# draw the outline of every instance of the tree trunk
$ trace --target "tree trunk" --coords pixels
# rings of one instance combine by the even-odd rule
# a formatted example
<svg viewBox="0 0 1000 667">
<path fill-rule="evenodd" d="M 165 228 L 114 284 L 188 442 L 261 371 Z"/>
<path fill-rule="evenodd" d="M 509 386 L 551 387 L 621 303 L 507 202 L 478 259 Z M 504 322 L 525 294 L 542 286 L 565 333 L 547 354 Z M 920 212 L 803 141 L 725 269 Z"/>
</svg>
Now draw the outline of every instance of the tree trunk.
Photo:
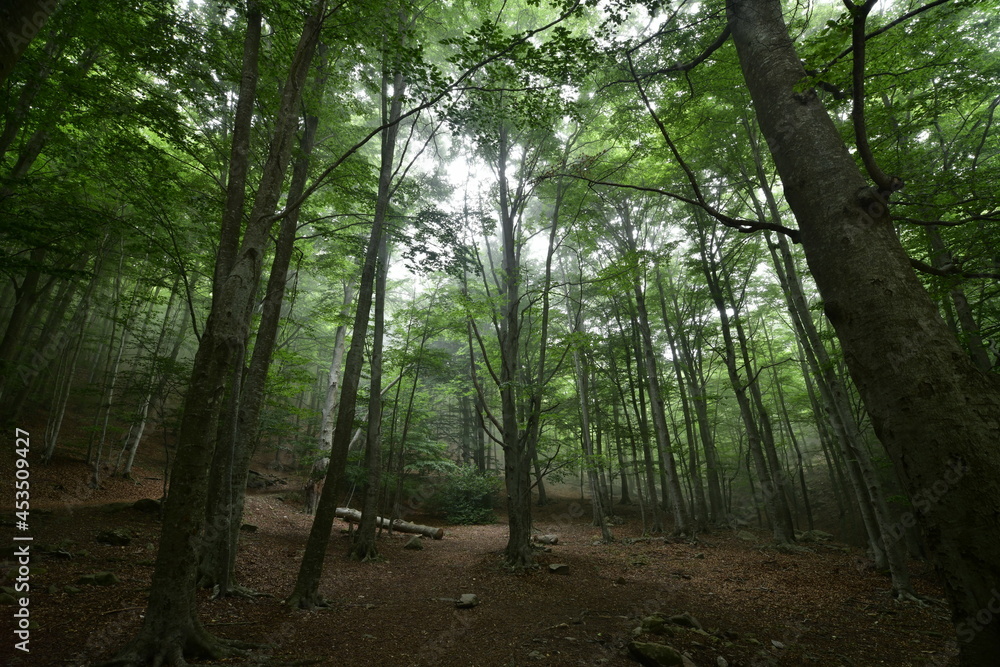
<svg viewBox="0 0 1000 667">
<path fill-rule="evenodd" d="M 287 601 L 290 606 L 308 609 L 325 604 L 318 588 L 337 503 L 345 487 L 344 473 L 356 414 L 356 401 L 364 358 L 364 349 L 372 303 L 373 291 L 378 265 L 378 257 L 389 200 L 392 170 L 383 168 L 380 173 L 375 214 L 361 274 L 351 344 L 346 359 L 336 425 L 332 438 L 330 461 L 304 555 L 293 591 Z M 394 123 L 383 130 L 382 143 L 382 165 L 391 164 L 399 125 Z M 394 93 L 389 119 L 399 120 L 403 91 L 401 86 Z"/>
<path fill-rule="evenodd" d="M 953 611 L 963 665 L 989 665 L 1000 652 L 1000 614 L 991 613 L 998 603 L 996 572 L 1000 571 L 1000 546 L 996 521 L 1000 508 L 1000 380 L 976 369 L 947 327 L 914 274 L 884 206 L 873 206 L 871 191 L 814 90 L 797 91 L 806 74 L 783 21 L 781 4 L 776 0 L 728 0 L 729 25 L 758 118 L 783 184 L 786 198 L 798 221 L 807 260 L 846 356 L 847 364 L 868 410 L 877 436 L 885 444 L 897 471 L 920 510 L 914 518 L 923 530 L 931 555 L 942 576 Z"/>
<path fill-rule="evenodd" d="M 392 531 L 426 536 L 436 540 L 442 539 L 446 533 L 442 528 L 410 523 L 399 519 L 391 520 L 381 517 L 374 517 L 373 523 L 392 530 Z M 335 516 L 352 523 L 361 523 L 364 517 L 362 512 L 348 508 L 336 508 Z"/>
<path fill-rule="evenodd" d="M 187 656 L 202 656 L 217 659 L 233 654 L 233 642 L 212 637 L 202 625 L 196 611 L 196 583 L 201 536 L 205 522 L 209 470 L 216 444 L 215 436 L 226 383 L 232 372 L 250 325 L 251 308 L 261 272 L 263 254 L 269 235 L 273 213 L 290 157 L 296 110 L 325 12 L 325 1 L 314 2 L 294 55 L 282 93 L 279 111 L 256 199 L 237 257 L 214 299 L 195 358 L 190 384 L 185 400 L 171 482 L 163 510 L 162 533 L 144 621 L 139 633 L 111 662 L 116 665 L 143 665 L 151 662 L 181 665 Z"/>
<path fill-rule="evenodd" d="M 345 349 L 347 327 L 346 323 L 338 326 L 335 335 L 333 356 L 329 370 L 319 436 L 317 457 L 312 467 L 304 489 L 305 497 L 305 513 L 311 515 L 315 514 L 325 472 L 329 463 L 329 453 L 331 449 Z M 350 313 L 350 307 L 354 297 L 354 283 L 352 278 L 344 284 L 344 298 L 340 314 L 341 319 L 346 320 Z"/>
<path fill-rule="evenodd" d="M 698 234 L 703 265 L 703 271 L 719 316 L 724 345 L 724 361 L 732 389 L 736 397 L 747 438 L 749 454 L 748 459 L 752 458 L 756 474 L 762 488 L 761 492 L 771 525 L 774 542 L 779 543 L 794 542 L 795 538 L 792 527 L 782 520 L 782 511 L 779 505 L 780 488 L 775 485 L 763 451 L 761 434 L 747 392 L 747 387 L 740 376 L 736 358 L 736 349 L 728 306 L 725 301 L 714 250 L 708 247 L 707 231 L 699 224 Z M 744 372 L 749 379 L 752 372 L 750 368 L 745 368 Z"/>
<path fill-rule="evenodd" d="M 389 258 L 387 239 L 385 234 L 380 241 L 379 264 L 375 285 L 374 316 L 370 358 L 370 388 L 365 449 L 365 470 L 362 515 L 350 552 L 352 559 L 364 561 L 376 560 L 379 556 L 375 541 L 376 517 L 382 474 L 382 436 L 381 429 L 383 400 L 382 394 L 383 344 L 384 339 L 386 286 Z M 396 73 L 394 90 L 401 90 L 402 75 Z M 383 93 L 385 93 L 385 79 L 383 79 Z M 382 167 L 391 169 L 391 163 Z"/>
</svg>

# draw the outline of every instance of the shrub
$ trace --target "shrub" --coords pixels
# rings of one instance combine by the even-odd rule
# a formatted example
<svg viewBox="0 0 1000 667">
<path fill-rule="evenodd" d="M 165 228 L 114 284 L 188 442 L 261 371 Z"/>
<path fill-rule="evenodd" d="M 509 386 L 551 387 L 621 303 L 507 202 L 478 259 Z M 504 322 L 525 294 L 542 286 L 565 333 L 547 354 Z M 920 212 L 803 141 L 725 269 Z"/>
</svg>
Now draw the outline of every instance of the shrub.
<svg viewBox="0 0 1000 667">
<path fill-rule="evenodd" d="M 479 473 L 474 466 L 455 466 L 452 470 L 445 474 L 432 501 L 437 510 L 444 514 L 449 523 L 466 525 L 490 523 L 495 522 L 497 518 L 493 510 L 494 499 L 501 486 L 497 477 L 490 473 Z"/>
</svg>

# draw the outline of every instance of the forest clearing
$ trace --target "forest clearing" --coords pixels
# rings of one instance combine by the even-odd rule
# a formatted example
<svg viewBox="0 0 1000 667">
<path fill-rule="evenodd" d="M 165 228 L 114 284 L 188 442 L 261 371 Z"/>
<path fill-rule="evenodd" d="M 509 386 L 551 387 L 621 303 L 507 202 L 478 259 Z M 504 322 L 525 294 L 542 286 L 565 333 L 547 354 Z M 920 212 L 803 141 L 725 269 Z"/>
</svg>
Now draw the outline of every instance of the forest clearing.
<svg viewBox="0 0 1000 667">
<path fill-rule="evenodd" d="M 47 667 L 65 660 L 102 667 L 183 667 L 190 664 L 623 664 L 705 666 L 788 664 L 996 667 L 1000 654 L 1000 10 L 994 0 L 19 0 L 0 3 L 0 601 L 10 631 L 0 638 L 4 661 Z"/>
<path fill-rule="evenodd" d="M 946 608 L 931 570 L 924 565 L 913 572 L 917 589 L 938 602 L 923 606 L 891 600 L 885 575 L 876 572 L 862 550 L 827 541 L 805 544 L 806 551 L 786 553 L 767 548 L 767 533 L 718 530 L 692 541 L 681 539 L 628 543 L 641 535 L 635 506 L 616 508 L 624 523 L 615 526 L 616 542 L 604 544 L 588 516 L 589 504 L 565 498 L 535 509 L 538 528 L 558 531 L 559 542 L 548 553 L 538 551 L 539 570 L 515 575 L 503 567 L 501 555 L 506 536 L 503 522 L 478 526 L 446 526 L 446 537 L 417 551 L 403 549 L 410 535 L 383 536 L 379 547 L 386 560 L 371 565 L 345 559 L 347 536 L 341 534 L 331 542 L 331 564 L 321 584 L 331 608 L 312 612 L 295 611 L 280 603 L 290 590 L 309 525 L 292 484 L 250 494 L 244 520 L 258 529 L 244 536 L 238 567 L 244 584 L 267 597 L 209 600 L 207 590 L 199 603 L 203 622 L 223 636 L 265 645 L 246 657 L 213 664 L 289 667 L 293 665 L 382 666 L 635 665 L 626 652 L 629 641 L 665 641 L 699 665 L 717 666 L 720 655 L 731 665 L 825 665 L 943 667 L 957 663 Z M 99 492 L 64 482 L 87 476 L 82 461 L 61 460 L 39 477 L 41 519 L 35 548 L 53 552 L 40 558 L 34 612 L 38 624 L 30 656 L 7 655 L 4 665 L 93 665 L 137 630 L 148 591 L 159 527 L 155 517 L 129 508 L 134 501 L 158 495 L 157 472 L 141 469 L 142 484 L 114 480 Z M 691 614 L 705 632 L 677 625 L 670 635 L 632 632 L 654 614 Z M 101 544 L 95 537 L 108 530 L 124 531 L 131 539 L 128 545 Z M 97 572 L 112 572 L 118 580 L 110 585 L 80 584 L 79 578 Z M 472 609 L 458 609 L 449 599 L 472 592 L 481 602 Z M 547 572 L 552 562 L 570 565 L 566 576 Z"/>
</svg>

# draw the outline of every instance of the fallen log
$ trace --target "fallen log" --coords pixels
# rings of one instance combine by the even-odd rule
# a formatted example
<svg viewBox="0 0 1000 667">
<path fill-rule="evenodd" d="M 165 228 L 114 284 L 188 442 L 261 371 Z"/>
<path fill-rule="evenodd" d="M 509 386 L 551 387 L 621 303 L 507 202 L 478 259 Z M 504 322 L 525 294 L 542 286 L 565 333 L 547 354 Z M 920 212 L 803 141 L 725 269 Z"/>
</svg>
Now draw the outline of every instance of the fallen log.
<svg viewBox="0 0 1000 667">
<path fill-rule="evenodd" d="M 385 528 L 389 528 L 397 532 L 417 534 L 426 536 L 440 541 L 444 536 L 444 532 L 443 528 L 439 528 L 406 522 L 400 519 L 391 520 L 381 517 L 376 517 L 376 524 Z M 345 520 L 351 523 L 360 523 L 361 517 L 361 511 L 348 508 L 336 508 L 336 516 Z"/>
</svg>

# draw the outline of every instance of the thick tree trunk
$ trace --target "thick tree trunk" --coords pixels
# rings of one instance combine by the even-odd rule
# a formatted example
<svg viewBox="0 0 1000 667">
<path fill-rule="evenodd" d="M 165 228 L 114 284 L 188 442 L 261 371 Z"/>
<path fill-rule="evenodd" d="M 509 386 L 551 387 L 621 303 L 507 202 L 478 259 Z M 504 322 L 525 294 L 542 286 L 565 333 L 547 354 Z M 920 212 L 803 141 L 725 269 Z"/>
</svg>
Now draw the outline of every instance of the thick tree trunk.
<svg viewBox="0 0 1000 667">
<path fill-rule="evenodd" d="M 728 0 L 730 28 L 758 118 L 783 183 L 785 196 L 799 223 L 807 260 L 879 439 L 883 442 L 919 511 L 909 517 L 921 526 L 931 555 L 942 576 L 953 611 L 963 665 L 990 665 L 1000 653 L 1000 620 L 996 573 L 1000 571 L 1000 540 L 997 523 L 1000 508 L 1000 380 L 977 370 L 947 327 L 914 274 L 884 206 L 876 200 L 815 91 L 797 90 L 806 75 L 786 29 L 779 0 Z"/>
<path fill-rule="evenodd" d="M 513 567 L 526 567 L 532 565 L 534 561 L 530 544 L 531 517 L 530 472 L 530 453 L 526 440 L 522 435 L 517 410 L 518 373 L 520 366 L 520 329 L 521 323 L 519 310 L 521 274 L 515 236 L 515 226 L 518 204 L 511 202 L 507 178 L 509 151 L 507 128 L 500 124 L 498 164 L 503 261 L 503 297 L 499 335 L 501 352 L 500 367 L 500 389 L 502 420 L 502 432 L 509 532 L 505 553 L 506 562 Z"/>
<path fill-rule="evenodd" d="M 257 196 L 237 257 L 214 299 L 196 355 L 184 407 L 169 490 L 163 509 L 162 534 L 144 622 L 138 634 L 111 662 L 118 665 L 182 664 L 185 656 L 204 656 L 217 659 L 233 653 L 233 643 L 215 638 L 204 629 L 196 613 L 196 578 L 205 518 L 209 470 L 216 444 L 215 437 L 227 379 L 231 376 L 249 328 L 251 308 L 261 272 L 264 249 L 269 238 L 270 222 L 290 157 L 296 110 L 321 26 L 326 3 L 321 0 L 313 4 L 294 55 L 281 98 L 281 104 Z"/>
</svg>

